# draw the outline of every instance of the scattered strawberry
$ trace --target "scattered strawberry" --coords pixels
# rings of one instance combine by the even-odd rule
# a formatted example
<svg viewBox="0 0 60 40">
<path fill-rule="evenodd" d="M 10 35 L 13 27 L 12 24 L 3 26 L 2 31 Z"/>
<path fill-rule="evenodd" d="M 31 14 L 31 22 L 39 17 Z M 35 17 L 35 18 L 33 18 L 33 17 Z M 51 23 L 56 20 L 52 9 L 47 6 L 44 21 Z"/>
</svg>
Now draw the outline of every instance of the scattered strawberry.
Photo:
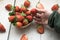
<svg viewBox="0 0 60 40">
<path fill-rule="evenodd" d="M 36 7 L 39 9 L 44 9 L 44 7 L 42 3 L 38 3 Z"/>
<path fill-rule="evenodd" d="M 0 32 L 5 32 L 6 30 L 4 26 L 0 23 Z"/>
<path fill-rule="evenodd" d="M 26 19 L 24 19 L 23 22 L 24 25 L 27 25 L 28 24 L 28 20 Z"/>
<path fill-rule="evenodd" d="M 15 12 L 15 15 L 20 15 L 20 13 L 19 12 Z"/>
<path fill-rule="evenodd" d="M 32 13 L 29 11 L 28 11 L 24 14 L 29 15 Z"/>
<path fill-rule="evenodd" d="M 37 12 L 37 11 L 34 7 L 31 11 L 32 15 L 35 16 Z"/>
<path fill-rule="evenodd" d="M 11 11 L 12 9 L 12 5 L 10 4 L 8 4 L 5 6 L 6 10 Z"/>
<path fill-rule="evenodd" d="M 25 16 L 17 15 L 16 14 L 17 21 L 23 21 L 24 17 Z"/>
<path fill-rule="evenodd" d="M 31 6 L 30 5 L 30 1 L 28 0 L 27 0 L 24 2 L 24 6 L 27 7 Z"/>
<path fill-rule="evenodd" d="M 53 5 L 51 9 L 54 10 L 52 11 L 58 10 L 59 6 L 60 5 L 57 4 Z"/>
<path fill-rule="evenodd" d="M 21 28 L 23 24 L 20 22 L 16 22 L 16 24 L 17 28 Z"/>
<path fill-rule="evenodd" d="M 19 6 L 16 6 L 15 8 L 15 12 L 19 12 L 20 8 L 19 10 Z"/>
<path fill-rule="evenodd" d="M 28 40 L 28 36 L 27 38 L 26 34 L 23 34 L 20 40 Z"/>
<path fill-rule="evenodd" d="M 41 24 L 40 26 L 38 26 L 37 32 L 41 34 L 45 33 L 44 32 L 44 28 Z"/>
<path fill-rule="evenodd" d="M 9 21 L 12 22 L 14 21 L 15 16 L 12 16 L 8 17 Z"/>
<path fill-rule="evenodd" d="M 26 16 L 26 18 L 30 21 L 34 20 L 32 19 L 34 18 L 30 15 Z"/>
</svg>

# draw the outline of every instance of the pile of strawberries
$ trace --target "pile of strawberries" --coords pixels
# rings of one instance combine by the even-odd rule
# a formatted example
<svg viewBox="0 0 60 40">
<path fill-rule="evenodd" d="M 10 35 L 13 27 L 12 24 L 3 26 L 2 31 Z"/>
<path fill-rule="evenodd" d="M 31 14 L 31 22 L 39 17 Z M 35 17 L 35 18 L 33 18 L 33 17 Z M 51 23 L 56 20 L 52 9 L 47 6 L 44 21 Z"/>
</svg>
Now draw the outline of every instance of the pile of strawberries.
<svg viewBox="0 0 60 40">
<path fill-rule="evenodd" d="M 30 2 L 31 1 L 27 0 L 23 3 L 25 4 L 20 7 L 18 6 L 13 7 L 11 4 L 7 4 L 5 7 L 7 11 L 11 11 L 13 12 L 9 12 L 9 18 L 8 16 L 9 22 L 10 22 L 18 28 L 22 28 L 21 27 L 26 25 L 33 21 L 33 15 L 36 15 L 37 11 L 34 7 L 32 10 L 30 10 L 26 9 L 30 7 Z M 14 11 L 12 11 L 13 9 L 14 7 Z"/>
</svg>

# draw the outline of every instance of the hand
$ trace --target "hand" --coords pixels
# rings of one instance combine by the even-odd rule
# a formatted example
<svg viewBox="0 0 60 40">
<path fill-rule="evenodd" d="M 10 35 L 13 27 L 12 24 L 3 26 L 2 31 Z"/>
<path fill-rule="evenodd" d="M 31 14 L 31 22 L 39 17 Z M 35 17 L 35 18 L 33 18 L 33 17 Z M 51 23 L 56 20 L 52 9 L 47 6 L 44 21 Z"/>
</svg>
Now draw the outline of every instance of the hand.
<svg viewBox="0 0 60 40">
<path fill-rule="evenodd" d="M 48 17 L 49 15 L 47 11 L 43 9 L 39 10 L 41 9 L 37 9 L 38 11 L 37 15 L 34 16 L 34 19 L 36 23 L 41 24 L 45 24 L 43 25 L 48 24 Z"/>
</svg>

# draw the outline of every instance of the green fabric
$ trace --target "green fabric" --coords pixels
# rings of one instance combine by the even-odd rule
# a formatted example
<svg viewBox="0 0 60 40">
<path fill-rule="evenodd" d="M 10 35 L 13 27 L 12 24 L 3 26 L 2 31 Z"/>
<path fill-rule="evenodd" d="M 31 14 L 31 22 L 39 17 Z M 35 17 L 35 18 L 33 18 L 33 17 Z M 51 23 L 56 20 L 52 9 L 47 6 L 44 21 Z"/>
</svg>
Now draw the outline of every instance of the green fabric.
<svg viewBox="0 0 60 40">
<path fill-rule="evenodd" d="M 54 11 L 49 17 L 48 21 L 48 25 L 52 28 L 54 28 L 56 32 L 60 33 L 60 14 L 56 11 Z"/>
<path fill-rule="evenodd" d="M 53 28 L 54 28 L 54 20 L 55 10 L 49 17 L 48 22 L 49 26 Z"/>
</svg>

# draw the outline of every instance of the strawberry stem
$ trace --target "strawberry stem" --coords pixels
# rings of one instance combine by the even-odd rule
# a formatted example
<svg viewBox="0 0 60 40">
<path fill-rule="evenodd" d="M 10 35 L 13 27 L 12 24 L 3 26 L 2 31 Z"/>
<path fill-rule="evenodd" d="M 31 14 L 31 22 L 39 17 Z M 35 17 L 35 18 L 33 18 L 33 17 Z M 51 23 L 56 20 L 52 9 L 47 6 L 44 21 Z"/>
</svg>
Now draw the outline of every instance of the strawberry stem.
<svg viewBox="0 0 60 40">
<path fill-rule="evenodd" d="M 40 24 L 38 24 L 37 27 L 38 28 L 42 25 Z"/>
</svg>

